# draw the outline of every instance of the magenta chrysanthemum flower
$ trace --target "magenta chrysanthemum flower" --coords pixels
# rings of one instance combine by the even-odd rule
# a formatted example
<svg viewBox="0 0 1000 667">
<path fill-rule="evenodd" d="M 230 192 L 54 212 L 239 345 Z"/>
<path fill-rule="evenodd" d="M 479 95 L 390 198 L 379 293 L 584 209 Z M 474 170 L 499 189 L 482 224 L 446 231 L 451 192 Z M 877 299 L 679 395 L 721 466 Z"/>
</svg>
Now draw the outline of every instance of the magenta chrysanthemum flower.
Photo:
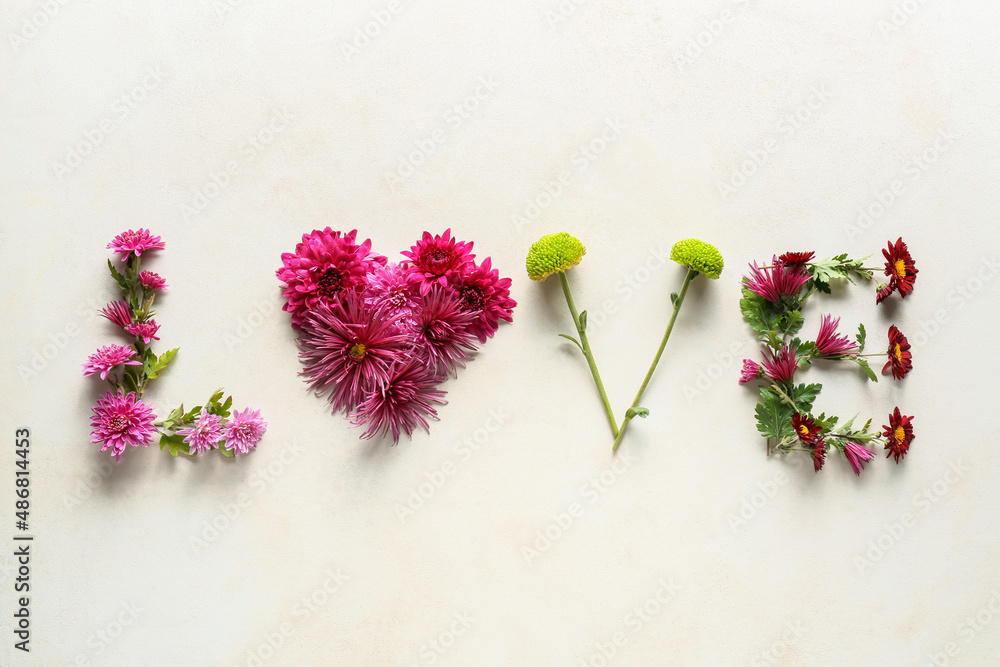
<svg viewBox="0 0 1000 667">
<path fill-rule="evenodd" d="M 383 437 L 391 433 L 396 445 L 402 432 L 409 437 L 418 426 L 429 432 L 428 418 L 439 419 L 432 404 L 442 405 L 447 403 L 443 399 L 445 392 L 435 387 L 442 379 L 430 373 L 420 360 L 412 358 L 398 364 L 393 368 L 388 381 L 370 394 L 350 417 L 355 426 L 368 425 L 361 438 Z"/>
<path fill-rule="evenodd" d="M 155 432 L 153 412 L 150 407 L 141 401 L 133 391 L 125 394 L 119 389 L 117 393 L 109 392 L 99 399 L 93 409 L 92 426 L 92 443 L 103 443 L 100 452 L 110 448 L 116 459 L 120 461 L 122 453 L 128 445 L 149 447 Z"/>
<path fill-rule="evenodd" d="M 233 451 L 234 455 L 246 454 L 255 448 L 265 433 L 267 424 L 260 416 L 260 411 L 247 407 L 242 413 L 237 410 L 232 413 L 230 421 L 223 426 L 223 433 L 226 449 Z"/>
<path fill-rule="evenodd" d="M 388 382 L 392 366 L 406 356 L 410 338 L 399 330 L 394 321 L 385 317 L 382 311 L 365 305 L 361 297 L 349 291 L 342 301 L 331 305 L 319 303 L 303 324 L 298 339 L 300 362 L 311 389 L 319 396 L 327 392 L 334 411 L 353 410 L 372 391 Z"/>
<path fill-rule="evenodd" d="M 841 355 L 851 354 L 857 351 L 857 345 L 849 339 L 846 335 L 840 334 L 836 331 L 840 318 L 833 319 L 830 314 L 821 316 L 820 330 L 815 342 L 818 356 L 829 357 L 835 357 Z"/>
<path fill-rule="evenodd" d="M 106 246 L 116 252 L 122 253 L 121 260 L 125 260 L 131 253 L 141 257 L 143 252 L 165 249 L 165 245 L 160 236 L 153 236 L 149 230 L 141 228 L 135 231 L 128 230 L 118 235 Z"/>
<path fill-rule="evenodd" d="M 458 366 L 471 358 L 469 353 L 477 349 L 476 338 L 469 328 L 478 317 L 475 313 L 463 311 L 455 293 L 449 289 L 435 285 L 422 300 L 420 308 L 416 316 L 416 343 L 414 354 L 422 358 L 428 367 L 438 374 L 445 375 L 455 372 Z"/>
<path fill-rule="evenodd" d="M 126 327 L 125 331 L 139 338 L 142 338 L 144 343 L 147 344 L 152 340 L 160 340 L 156 334 L 160 326 L 153 320 L 151 319 L 140 322 L 135 322 Z"/>
<path fill-rule="evenodd" d="M 797 369 L 798 361 L 798 357 L 797 348 L 788 344 L 783 344 L 780 351 L 777 355 L 766 349 L 763 354 L 764 358 L 762 365 L 767 376 L 772 379 L 778 381 L 783 381 L 790 380 Z"/>
<path fill-rule="evenodd" d="M 473 246 L 473 242 L 460 242 L 451 237 L 451 230 L 447 229 L 443 235 L 431 236 L 430 232 L 424 232 L 421 240 L 408 251 L 401 252 L 411 260 L 405 263 L 409 281 L 419 284 L 420 295 L 426 295 L 433 284 L 444 286 L 460 277 L 465 269 L 473 260 L 475 255 L 470 253 Z"/>
<path fill-rule="evenodd" d="M 859 444 L 852 441 L 847 441 L 844 447 L 844 453 L 856 475 L 860 477 L 860 473 L 863 468 L 865 463 L 871 460 L 875 455 L 872 451 Z"/>
<path fill-rule="evenodd" d="M 177 430 L 175 434 L 183 436 L 183 442 L 189 445 L 192 452 L 197 453 L 204 453 L 218 447 L 219 442 L 223 436 L 222 417 L 209 413 L 207 409 L 202 408 L 199 418 L 192 426 Z"/>
<path fill-rule="evenodd" d="M 303 235 L 302 242 L 296 245 L 295 253 L 282 253 L 283 267 L 276 272 L 279 279 L 285 283 L 283 294 L 288 300 L 282 308 L 291 314 L 293 329 L 300 330 L 310 312 L 321 303 L 330 306 L 339 300 L 344 292 L 359 292 L 363 289 L 366 275 L 388 261 L 385 257 L 371 254 L 371 240 L 356 245 L 357 229 L 344 234 L 328 227 L 323 230 L 315 230 L 311 233 Z"/>
<path fill-rule="evenodd" d="M 126 329 L 132 322 L 132 317 L 130 308 L 127 302 L 123 301 L 116 301 L 109 304 L 101 311 L 101 315 L 121 327 Z"/>
<path fill-rule="evenodd" d="M 169 287 L 163 278 L 156 273 L 151 271 L 141 271 L 139 274 L 140 283 L 146 288 L 152 290 L 161 290 Z"/>
<path fill-rule="evenodd" d="M 417 305 L 415 301 L 416 296 L 415 287 L 407 279 L 405 270 L 399 264 L 390 263 L 383 267 L 378 265 L 367 277 L 363 293 L 364 299 L 367 305 L 373 308 L 381 309 L 384 317 L 404 323 L 412 321 L 414 312 Z"/>
<path fill-rule="evenodd" d="M 761 366 L 755 362 L 749 359 L 744 359 L 739 382 L 741 384 L 745 384 L 755 380 L 761 376 L 762 374 Z"/>
<path fill-rule="evenodd" d="M 113 344 L 100 348 L 88 358 L 87 362 L 83 364 L 84 376 L 89 376 L 99 372 L 102 380 L 107 379 L 107 375 L 120 365 L 142 365 L 142 362 L 132 359 L 136 352 L 133 348 L 117 344 Z"/>
<path fill-rule="evenodd" d="M 500 278 L 498 270 L 492 268 L 491 258 L 487 257 L 478 267 L 474 261 L 470 262 L 461 274 L 455 287 L 461 310 L 475 314 L 476 318 L 469 324 L 469 330 L 483 343 L 497 331 L 500 319 L 512 323 L 512 310 L 517 304 L 510 296 L 511 278 Z"/>
<path fill-rule="evenodd" d="M 809 273 L 800 264 L 787 265 L 775 256 L 772 261 L 772 266 L 765 268 L 760 268 L 755 261 L 750 267 L 751 277 L 744 277 L 744 286 L 771 302 L 776 302 L 783 296 L 794 295 L 809 279 Z"/>
</svg>

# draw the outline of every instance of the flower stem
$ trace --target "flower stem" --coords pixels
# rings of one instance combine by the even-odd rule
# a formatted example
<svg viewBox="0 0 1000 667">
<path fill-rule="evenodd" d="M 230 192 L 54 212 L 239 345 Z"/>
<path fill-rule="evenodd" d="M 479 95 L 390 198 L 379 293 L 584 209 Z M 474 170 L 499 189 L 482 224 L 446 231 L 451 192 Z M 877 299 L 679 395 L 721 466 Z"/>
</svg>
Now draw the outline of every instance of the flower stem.
<svg viewBox="0 0 1000 667">
<path fill-rule="evenodd" d="M 673 305 L 673 311 L 659 348 L 631 406 L 632 411 L 638 407 L 639 403 L 665 348 L 680 309 L 684 301 L 689 285 L 699 273 L 693 269 L 689 267 L 681 289 Z M 617 434 L 613 447 L 613 454 L 617 451 L 626 430 L 628 424 L 634 416 L 627 413 Z"/>
<path fill-rule="evenodd" d="M 586 324 L 581 322 L 580 316 L 571 293 L 570 287 L 564 272 L 559 272 L 559 276 L 565 297 L 580 339 L 580 346 L 589 366 L 605 410 L 608 421 L 614 437 L 619 435 L 616 419 L 610 405 L 608 398 L 586 335 Z"/>
</svg>

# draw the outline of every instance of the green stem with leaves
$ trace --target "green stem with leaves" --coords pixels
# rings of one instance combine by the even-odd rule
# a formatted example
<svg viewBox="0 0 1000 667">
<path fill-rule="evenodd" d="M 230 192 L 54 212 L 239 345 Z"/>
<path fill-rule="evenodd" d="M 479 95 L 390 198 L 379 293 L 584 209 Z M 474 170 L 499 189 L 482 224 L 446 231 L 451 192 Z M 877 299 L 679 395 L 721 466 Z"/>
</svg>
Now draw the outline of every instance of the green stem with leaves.
<svg viewBox="0 0 1000 667">
<path fill-rule="evenodd" d="M 698 274 L 698 271 L 688 267 L 681 290 L 673 301 L 673 311 L 665 332 L 657 352 L 631 406 L 627 412 L 613 444 L 613 453 L 617 451 L 629 423 L 635 416 L 646 417 L 649 411 L 639 407 L 639 403 L 661 357 L 671 333 L 679 311 L 684 301 L 689 285 Z"/>
<path fill-rule="evenodd" d="M 615 416 L 612 410 L 586 334 L 586 311 L 579 313 L 575 304 L 565 272 L 560 271 L 559 276 L 564 294 L 574 322 L 575 327 L 579 336 L 579 341 L 571 337 L 562 335 L 576 343 L 586 358 L 605 410 L 606 415 L 614 437 L 618 437 L 619 433 Z"/>
</svg>

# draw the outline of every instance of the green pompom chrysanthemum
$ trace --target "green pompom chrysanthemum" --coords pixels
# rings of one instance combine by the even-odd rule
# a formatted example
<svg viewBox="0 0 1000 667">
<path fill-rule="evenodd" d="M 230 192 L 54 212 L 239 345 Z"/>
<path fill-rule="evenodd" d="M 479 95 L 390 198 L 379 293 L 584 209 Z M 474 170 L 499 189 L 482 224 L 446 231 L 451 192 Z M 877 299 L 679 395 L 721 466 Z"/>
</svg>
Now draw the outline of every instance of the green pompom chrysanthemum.
<svg viewBox="0 0 1000 667">
<path fill-rule="evenodd" d="M 724 266 L 723 256 L 715 246 L 697 239 L 690 238 L 676 242 L 672 248 L 670 258 L 674 261 L 691 268 L 713 279 L 719 279 Z"/>
<path fill-rule="evenodd" d="M 582 257 L 586 252 L 584 245 L 576 238 L 565 232 L 560 232 L 544 236 L 532 245 L 527 256 L 526 263 L 527 273 L 532 280 L 543 281 L 552 274 L 565 271 L 580 262 Z"/>
</svg>

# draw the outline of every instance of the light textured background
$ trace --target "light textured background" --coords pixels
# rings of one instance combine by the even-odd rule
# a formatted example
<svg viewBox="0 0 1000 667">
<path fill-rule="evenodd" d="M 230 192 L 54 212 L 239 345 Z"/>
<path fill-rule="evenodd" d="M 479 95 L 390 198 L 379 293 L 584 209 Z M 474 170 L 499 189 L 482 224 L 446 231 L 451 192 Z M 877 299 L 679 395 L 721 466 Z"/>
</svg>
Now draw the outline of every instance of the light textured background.
<svg viewBox="0 0 1000 667">
<path fill-rule="evenodd" d="M 995 2 L 863 2 L 575 0 L 480 2 L 389 2 L 19 1 L 0 4 L 0 282 L 3 286 L 1 539 L 8 545 L 13 530 L 13 431 L 32 428 L 33 638 L 30 660 L 11 649 L 12 547 L 0 548 L 0 663 L 16 665 L 854 665 L 993 664 L 1000 660 L 1000 535 L 996 407 L 998 106 Z M 359 230 L 392 258 L 421 234 L 450 227 L 514 280 L 515 317 L 455 381 L 433 432 L 400 443 L 365 442 L 305 391 L 273 271 L 303 233 L 324 225 Z M 817 408 L 883 421 L 894 405 L 915 416 L 916 441 L 903 465 L 877 460 L 857 480 L 841 457 L 815 476 L 805 460 L 768 459 L 754 428 L 752 392 L 736 384 L 740 359 L 755 352 L 737 306 L 740 274 L 748 261 L 791 249 L 870 255 L 902 234 L 922 271 L 911 299 L 876 310 L 871 287 L 857 286 L 809 306 L 808 335 L 822 311 L 867 323 L 875 350 L 893 321 L 915 342 L 915 369 L 905 381 L 868 384 L 848 369 L 810 369 L 808 378 L 828 383 Z M 182 351 L 149 396 L 158 408 L 202 401 L 218 384 L 264 412 L 269 432 L 256 454 L 237 460 L 177 461 L 155 449 L 132 451 L 113 468 L 89 441 L 89 411 L 102 383 L 79 373 L 86 355 L 115 336 L 95 311 L 115 294 L 105 269 L 108 240 L 137 225 L 163 235 L 168 249 L 147 263 L 172 285 L 158 307 L 162 344 Z M 617 460 L 585 364 L 556 334 L 570 329 L 557 284 L 531 284 L 521 268 L 530 242 L 558 229 L 580 236 L 590 251 L 572 278 L 615 407 L 625 410 L 655 349 L 683 270 L 655 259 L 676 240 L 694 235 L 719 245 L 729 264 L 721 280 L 696 282 L 646 400 L 651 418 L 635 423 Z M 411 516 L 398 510 L 421 492 L 428 496 Z"/>
</svg>

